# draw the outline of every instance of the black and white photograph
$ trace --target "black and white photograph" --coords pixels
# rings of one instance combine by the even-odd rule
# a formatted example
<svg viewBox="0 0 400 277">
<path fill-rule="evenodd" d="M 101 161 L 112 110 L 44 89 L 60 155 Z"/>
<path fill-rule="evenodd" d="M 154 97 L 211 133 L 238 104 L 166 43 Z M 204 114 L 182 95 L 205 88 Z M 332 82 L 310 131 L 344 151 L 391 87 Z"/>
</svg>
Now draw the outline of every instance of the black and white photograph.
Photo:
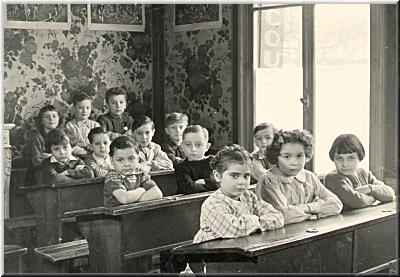
<svg viewBox="0 0 400 277">
<path fill-rule="evenodd" d="M 156 3 L 149 2 L 101 3 L 84 2 L 44 3 L 1 3 L 3 49 L 2 78 L 3 182 L 1 210 L 3 233 L 1 274 L 99 275 L 127 274 L 176 276 L 251 275 L 399 275 L 398 227 L 399 173 L 399 9 L 398 3 L 248 3 Z"/>
</svg>

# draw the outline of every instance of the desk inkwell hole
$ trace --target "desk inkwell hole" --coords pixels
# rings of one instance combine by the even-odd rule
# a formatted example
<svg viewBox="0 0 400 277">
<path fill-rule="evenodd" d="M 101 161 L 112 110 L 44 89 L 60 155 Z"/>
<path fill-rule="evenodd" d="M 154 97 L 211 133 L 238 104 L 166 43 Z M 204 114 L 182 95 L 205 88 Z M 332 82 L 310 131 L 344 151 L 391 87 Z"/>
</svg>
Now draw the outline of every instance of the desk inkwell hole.
<svg viewBox="0 0 400 277">
<path fill-rule="evenodd" d="M 308 228 L 307 227 L 306 232 L 311 233 L 316 233 L 320 231 L 316 228 Z"/>
</svg>

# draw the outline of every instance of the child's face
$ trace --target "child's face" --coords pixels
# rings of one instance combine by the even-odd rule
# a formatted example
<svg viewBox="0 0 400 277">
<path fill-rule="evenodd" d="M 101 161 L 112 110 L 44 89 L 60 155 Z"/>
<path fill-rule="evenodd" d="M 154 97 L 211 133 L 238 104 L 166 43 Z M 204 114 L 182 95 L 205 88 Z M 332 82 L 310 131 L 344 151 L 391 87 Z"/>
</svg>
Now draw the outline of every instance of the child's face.
<svg viewBox="0 0 400 277">
<path fill-rule="evenodd" d="M 175 123 L 171 124 L 167 127 L 165 129 L 166 134 L 174 141 L 179 142 L 181 142 L 182 138 L 182 135 L 184 130 L 187 126 L 187 124 L 183 122 L 179 122 L 181 123 Z"/>
<path fill-rule="evenodd" d="M 337 171 L 338 172 L 344 175 L 354 175 L 358 166 L 360 161 L 357 152 L 352 152 L 354 153 L 344 154 L 339 154 L 335 153 L 334 156 L 334 161 Z"/>
<path fill-rule="evenodd" d="M 203 159 L 205 154 L 209 148 L 211 144 L 207 142 L 203 134 L 201 133 L 187 133 L 183 138 L 181 145 L 185 155 L 189 161 L 192 161 L 199 160 Z"/>
<path fill-rule="evenodd" d="M 134 148 L 129 148 L 125 149 L 117 149 L 115 150 L 111 159 L 113 167 L 117 172 L 123 175 L 130 175 L 134 173 L 138 163 L 138 157 Z"/>
<path fill-rule="evenodd" d="M 271 144 L 274 136 L 274 133 L 272 128 L 269 127 L 258 131 L 254 136 L 254 141 L 256 145 L 260 150 L 265 152 L 267 146 Z"/>
<path fill-rule="evenodd" d="M 251 178 L 250 164 L 248 163 L 241 164 L 237 163 L 232 163 L 228 165 L 228 168 L 221 174 L 214 170 L 214 176 L 217 182 L 219 182 L 221 190 L 225 195 L 233 199 L 238 199 L 239 196 L 249 187 Z"/>
<path fill-rule="evenodd" d="M 281 172 L 288 176 L 295 176 L 304 169 L 305 163 L 309 161 L 305 154 L 304 145 L 300 143 L 287 143 L 283 144 L 278 157 L 278 166 Z"/>
<path fill-rule="evenodd" d="M 57 127 L 59 123 L 59 116 L 57 111 L 48 111 L 42 114 L 42 124 L 45 130 L 49 130 L 57 128 Z"/>
<path fill-rule="evenodd" d="M 76 120 L 85 120 L 89 118 L 91 111 L 91 100 L 82 100 L 84 101 L 77 102 L 74 106 L 74 115 Z"/>
<path fill-rule="evenodd" d="M 153 129 L 153 124 L 149 123 L 147 124 L 145 124 L 134 130 L 134 134 L 136 142 L 141 146 L 144 147 L 148 146 L 152 140 L 152 138 L 155 132 L 155 129 Z"/>
<path fill-rule="evenodd" d="M 111 114 L 115 116 L 121 116 L 125 110 L 126 108 L 126 99 L 125 95 L 113 95 L 109 97 L 108 102 L 108 107 Z"/>
<path fill-rule="evenodd" d="M 72 149 L 70 144 L 69 142 L 67 143 L 55 145 L 51 145 L 51 147 L 50 147 L 52 155 L 54 156 L 56 160 L 62 163 L 66 163 L 69 159 L 72 153 Z"/>
<path fill-rule="evenodd" d="M 96 156 L 105 158 L 108 154 L 109 152 L 109 148 L 111 141 L 110 142 L 110 137 L 106 134 L 97 134 L 93 136 L 92 146 L 93 150 L 93 151 Z"/>
</svg>

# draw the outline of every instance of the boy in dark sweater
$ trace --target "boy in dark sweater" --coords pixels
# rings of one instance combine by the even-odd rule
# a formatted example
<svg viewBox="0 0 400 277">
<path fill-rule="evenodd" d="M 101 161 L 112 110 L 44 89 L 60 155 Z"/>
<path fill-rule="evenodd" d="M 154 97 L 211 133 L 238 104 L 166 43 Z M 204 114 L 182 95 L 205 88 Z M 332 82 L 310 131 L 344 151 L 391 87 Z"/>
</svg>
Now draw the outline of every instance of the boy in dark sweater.
<svg viewBox="0 0 400 277">
<path fill-rule="evenodd" d="M 208 130 L 199 125 L 192 125 L 187 127 L 184 131 L 181 145 L 186 157 L 182 162 L 176 165 L 175 171 L 178 187 L 177 193 L 190 194 L 200 192 L 216 190 L 217 186 L 216 182 L 212 176 L 213 171 L 210 162 L 213 156 L 206 157 L 205 154 L 211 145 L 208 141 Z"/>
<path fill-rule="evenodd" d="M 183 161 L 184 157 L 183 149 L 180 145 L 182 141 L 183 130 L 187 127 L 188 123 L 188 118 L 186 114 L 174 112 L 166 115 L 165 124 L 165 130 L 166 136 L 165 140 L 161 145 L 162 150 L 167 154 L 169 158 L 173 163 L 175 167 L 179 162 Z"/>
</svg>

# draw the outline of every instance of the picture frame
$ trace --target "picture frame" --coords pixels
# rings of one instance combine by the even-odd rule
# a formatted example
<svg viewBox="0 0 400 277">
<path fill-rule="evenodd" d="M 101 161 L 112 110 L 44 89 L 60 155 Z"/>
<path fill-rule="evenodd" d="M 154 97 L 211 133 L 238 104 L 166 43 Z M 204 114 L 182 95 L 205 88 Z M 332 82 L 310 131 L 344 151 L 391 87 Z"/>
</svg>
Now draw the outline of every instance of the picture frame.
<svg viewBox="0 0 400 277">
<path fill-rule="evenodd" d="M 88 16 L 88 30 L 109 31 L 117 31 L 140 32 L 145 32 L 145 4 L 87 4 Z"/>
<path fill-rule="evenodd" d="M 71 29 L 71 9 L 70 4 L 13 4 L 3 3 L 3 23 L 4 28 L 29 29 L 42 29 L 65 30 Z"/>
<path fill-rule="evenodd" d="M 173 6 L 173 29 L 175 32 L 190 31 L 206 29 L 218 28 L 222 28 L 222 4 L 178 4 Z"/>
</svg>

